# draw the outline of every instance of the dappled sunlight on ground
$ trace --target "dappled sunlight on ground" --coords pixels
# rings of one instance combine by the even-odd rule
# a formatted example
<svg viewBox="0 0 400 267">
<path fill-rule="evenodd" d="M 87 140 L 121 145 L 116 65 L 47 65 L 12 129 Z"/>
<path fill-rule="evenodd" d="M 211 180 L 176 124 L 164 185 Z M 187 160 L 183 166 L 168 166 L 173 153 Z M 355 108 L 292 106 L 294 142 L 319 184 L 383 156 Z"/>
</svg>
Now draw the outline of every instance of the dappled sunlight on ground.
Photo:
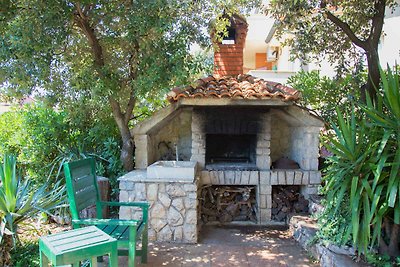
<svg viewBox="0 0 400 267">
<path fill-rule="evenodd" d="M 285 227 L 277 227 L 273 228 L 256 226 L 231 226 L 227 227 L 209 226 L 205 226 L 200 234 L 201 239 L 199 244 L 185 244 L 159 243 L 149 244 L 148 264 L 140 264 L 140 258 L 137 258 L 138 261 L 136 266 L 148 267 L 165 266 L 182 266 L 229 267 L 233 266 L 248 267 L 262 267 L 271 266 L 275 267 L 286 266 L 306 267 L 309 266 L 319 266 L 310 260 L 304 250 L 291 238 L 289 233 Z M 120 266 L 127 266 L 127 257 L 119 257 Z"/>
</svg>

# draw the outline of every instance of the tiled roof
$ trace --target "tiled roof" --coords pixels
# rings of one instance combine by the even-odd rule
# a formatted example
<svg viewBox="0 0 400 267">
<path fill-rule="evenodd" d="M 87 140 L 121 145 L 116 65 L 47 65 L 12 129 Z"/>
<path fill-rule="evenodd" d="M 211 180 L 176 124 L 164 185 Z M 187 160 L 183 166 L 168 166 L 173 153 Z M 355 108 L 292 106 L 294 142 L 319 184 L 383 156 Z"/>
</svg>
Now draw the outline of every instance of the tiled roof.
<svg viewBox="0 0 400 267">
<path fill-rule="evenodd" d="M 182 98 L 221 98 L 244 99 L 279 99 L 283 101 L 297 101 L 300 97 L 300 92 L 290 87 L 274 82 L 268 81 L 249 75 L 242 74 L 235 77 L 220 77 L 222 78 L 211 76 L 197 80 L 194 86 L 181 87 L 172 89 L 168 94 L 167 98 L 171 103 L 177 101 Z"/>
</svg>

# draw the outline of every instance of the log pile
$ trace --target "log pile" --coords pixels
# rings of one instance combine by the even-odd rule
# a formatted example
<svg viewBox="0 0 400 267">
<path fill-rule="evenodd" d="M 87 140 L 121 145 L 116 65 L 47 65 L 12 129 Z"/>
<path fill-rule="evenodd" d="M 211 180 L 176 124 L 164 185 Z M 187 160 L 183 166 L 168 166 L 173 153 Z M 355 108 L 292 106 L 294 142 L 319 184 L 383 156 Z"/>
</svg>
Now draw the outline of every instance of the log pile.
<svg viewBox="0 0 400 267">
<path fill-rule="evenodd" d="M 288 215 L 292 213 L 304 213 L 308 212 L 308 200 L 304 199 L 304 195 L 300 194 L 300 190 L 299 186 L 273 186 L 272 193 L 272 210 L 271 212 L 272 220 L 277 221 L 286 221 Z"/>
<path fill-rule="evenodd" d="M 255 187 L 247 186 L 217 186 L 207 185 L 202 188 L 200 201 L 201 215 L 203 223 L 213 222 L 218 221 L 222 223 L 228 223 L 234 221 L 252 221 L 257 222 L 256 215 L 256 206 Z"/>
</svg>

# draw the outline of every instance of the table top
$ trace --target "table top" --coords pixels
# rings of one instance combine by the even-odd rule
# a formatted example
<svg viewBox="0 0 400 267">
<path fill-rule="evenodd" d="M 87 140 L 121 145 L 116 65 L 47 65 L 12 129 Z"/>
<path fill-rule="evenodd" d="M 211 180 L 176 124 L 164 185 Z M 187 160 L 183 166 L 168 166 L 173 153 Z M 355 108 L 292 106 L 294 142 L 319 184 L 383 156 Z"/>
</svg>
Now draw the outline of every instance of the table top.
<svg viewBox="0 0 400 267">
<path fill-rule="evenodd" d="M 59 255 L 67 252 L 79 250 L 98 245 L 116 241 L 116 240 L 94 226 L 87 227 L 71 230 L 50 235 L 42 237 L 41 236 L 41 240 L 55 255 Z"/>
</svg>

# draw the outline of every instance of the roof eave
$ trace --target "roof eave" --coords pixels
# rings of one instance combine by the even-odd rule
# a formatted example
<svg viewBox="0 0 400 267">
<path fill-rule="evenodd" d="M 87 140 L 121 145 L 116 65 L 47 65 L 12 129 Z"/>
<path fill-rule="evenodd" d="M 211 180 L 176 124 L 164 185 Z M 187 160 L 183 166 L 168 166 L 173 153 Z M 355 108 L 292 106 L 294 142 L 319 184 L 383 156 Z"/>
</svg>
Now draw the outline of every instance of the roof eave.
<svg viewBox="0 0 400 267">
<path fill-rule="evenodd" d="M 288 106 L 293 105 L 293 101 L 284 101 L 278 98 L 264 99 L 245 99 L 223 98 L 182 98 L 175 102 L 182 106 Z"/>
</svg>

